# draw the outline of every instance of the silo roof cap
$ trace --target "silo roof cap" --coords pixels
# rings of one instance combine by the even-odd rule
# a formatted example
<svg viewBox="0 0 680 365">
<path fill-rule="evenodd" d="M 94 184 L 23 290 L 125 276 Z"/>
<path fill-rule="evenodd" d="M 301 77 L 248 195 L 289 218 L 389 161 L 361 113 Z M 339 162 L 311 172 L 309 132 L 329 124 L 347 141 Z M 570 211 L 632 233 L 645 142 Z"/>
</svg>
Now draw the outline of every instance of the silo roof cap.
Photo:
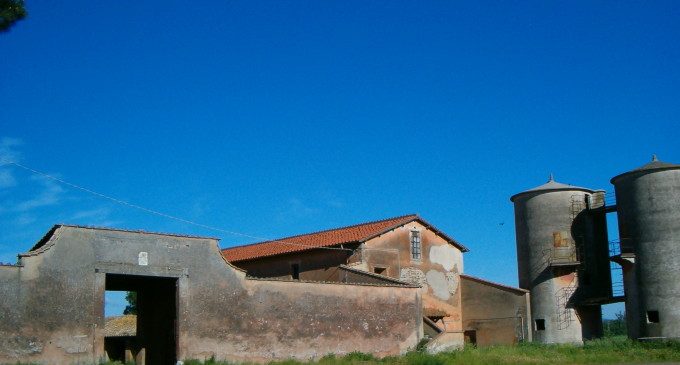
<svg viewBox="0 0 680 365">
<path fill-rule="evenodd" d="M 656 154 L 653 153 L 651 162 L 648 163 L 635 169 L 618 175 L 612 178 L 610 181 L 614 185 L 615 181 L 623 177 L 636 174 L 640 174 L 659 170 L 676 169 L 680 168 L 680 165 L 661 161 L 658 159 Z"/>
<path fill-rule="evenodd" d="M 539 192 L 544 192 L 557 191 L 570 190 L 583 191 L 593 193 L 597 191 L 597 190 L 590 189 L 571 185 L 562 183 L 555 181 L 553 174 L 550 174 L 548 182 L 539 186 L 532 188 L 514 195 L 509 199 L 513 202 L 519 196 L 525 194 Z"/>
</svg>

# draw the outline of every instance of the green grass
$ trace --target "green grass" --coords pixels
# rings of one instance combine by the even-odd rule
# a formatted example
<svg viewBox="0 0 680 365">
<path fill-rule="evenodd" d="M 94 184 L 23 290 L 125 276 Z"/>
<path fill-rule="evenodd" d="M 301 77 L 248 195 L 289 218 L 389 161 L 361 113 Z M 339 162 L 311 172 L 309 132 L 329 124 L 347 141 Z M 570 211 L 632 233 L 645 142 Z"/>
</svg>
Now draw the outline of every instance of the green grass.
<svg viewBox="0 0 680 365">
<path fill-rule="evenodd" d="M 294 360 L 275 361 L 268 364 L 273 365 L 363 365 L 386 364 L 409 365 L 458 365 L 497 364 L 501 365 L 510 364 L 585 364 L 616 363 L 637 364 L 657 362 L 680 362 L 680 342 L 663 341 L 647 342 L 631 341 L 624 337 L 611 337 L 603 339 L 586 342 L 584 346 L 562 345 L 544 345 L 528 343 L 515 346 L 501 346 L 477 348 L 469 347 L 463 350 L 432 355 L 421 352 L 410 352 L 403 356 L 378 359 L 369 354 L 353 353 L 343 356 L 328 355 L 316 361 L 302 362 Z M 184 365 L 231 365 L 232 363 L 209 360 L 204 361 L 194 360 L 186 360 Z M 110 362 L 100 365 L 123 365 L 117 362 Z"/>
<path fill-rule="evenodd" d="M 477 348 L 470 347 L 460 351 L 431 355 L 420 352 L 411 352 L 403 356 L 378 359 L 368 354 L 352 353 L 345 356 L 338 356 L 328 355 L 316 361 L 304 362 L 290 360 L 271 362 L 270 365 L 361 365 L 384 364 L 411 365 L 451 365 L 502 364 L 561 364 L 640 363 L 680 361 L 680 342 L 638 342 L 629 340 L 624 337 L 616 337 L 585 342 L 585 346 L 558 345 L 522 344 L 515 346 L 500 346 Z M 226 365 L 230 363 L 209 360 L 205 362 L 191 360 L 185 361 L 185 365 Z"/>
</svg>

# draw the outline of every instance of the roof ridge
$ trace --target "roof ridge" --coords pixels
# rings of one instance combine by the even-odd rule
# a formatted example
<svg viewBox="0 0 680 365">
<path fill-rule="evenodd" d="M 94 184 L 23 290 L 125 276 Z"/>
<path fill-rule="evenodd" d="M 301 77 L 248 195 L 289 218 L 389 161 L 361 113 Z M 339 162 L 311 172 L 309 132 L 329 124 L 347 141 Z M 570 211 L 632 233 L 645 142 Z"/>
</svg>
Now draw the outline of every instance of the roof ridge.
<svg viewBox="0 0 680 365">
<path fill-rule="evenodd" d="M 482 282 L 490 285 L 506 289 L 515 291 L 517 292 L 530 293 L 530 291 L 522 288 L 496 282 L 488 280 L 475 276 L 463 273 L 460 273 L 460 276 L 465 278 L 465 277 L 470 279 L 474 281 Z"/>
<path fill-rule="evenodd" d="M 357 286 L 391 287 L 404 288 L 421 288 L 421 286 L 403 282 L 394 282 L 388 281 L 381 283 L 370 283 L 348 282 L 347 283 L 339 281 L 324 281 L 302 280 L 277 277 L 262 278 L 258 277 L 246 276 L 245 280 L 260 281 L 272 281 L 276 282 L 299 283 L 313 284 L 334 285 Z"/>
<path fill-rule="evenodd" d="M 80 225 L 60 223 L 55 225 L 56 226 L 73 228 L 84 229 L 100 230 L 121 232 L 134 233 L 154 235 L 169 236 L 184 238 L 208 239 L 221 240 L 217 237 L 207 236 L 201 236 L 195 235 L 174 233 L 166 232 L 150 231 L 139 229 L 127 229 L 121 228 L 109 227 L 86 225 Z"/>
<path fill-rule="evenodd" d="M 220 238 L 201 236 L 177 234 L 140 230 L 136 230 L 108 227 L 104 227 L 80 225 L 61 223 L 53 225 L 48 232 L 41 237 L 28 252 L 19 254 L 18 256 L 23 257 L 33 256 L 41 253 L 50 247 L 45 244 L 51 241 L 57 231 L 61 228 L 88 229 L 91 230 L 108 231 L 128 233 L 139 234 L 143 234 L 173 237 L 180 238 L 218 240 L 219 242 Z"/>
<path fill-rule="evenodd" d="M 374 277 L 382 280 L 391 282 L 410 286 L 414 286 L 421 287 L 421 285 L 414 284 L 394 278 L 387 276 L 367 271 L 349 266 L 345 264 L 340 264 L 339 267 L 345 270 L 354 272 L 360 275 L 365 275 L 370 277 Z"/>
<path fill-rule="evenodd" d="M 277 242 L 285 244 L 285 241 L 290 239 L 322 233 L 335 231 L 353 228 L 366 225 L 379 223 L 388 221 L 393 220 L 403 220 L 408 217 L 419 218 L 418 214 L 407 214 L 400 216 L 394 217 L 377 220 L 339 227 L 326 229 L 312 232 L 279 238 L 242 245 L 230 247 L 222 249 L 224 251 L 232 249 L 241 248 L 263 244 L 268 243 L 277 243 Z"/>
</svg>

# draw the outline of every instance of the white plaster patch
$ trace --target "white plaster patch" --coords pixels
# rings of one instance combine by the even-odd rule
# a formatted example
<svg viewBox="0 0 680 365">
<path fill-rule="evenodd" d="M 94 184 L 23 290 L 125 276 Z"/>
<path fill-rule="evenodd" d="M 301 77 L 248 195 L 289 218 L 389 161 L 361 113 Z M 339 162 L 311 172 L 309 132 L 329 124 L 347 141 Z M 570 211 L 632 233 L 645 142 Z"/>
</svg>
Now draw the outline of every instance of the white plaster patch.
<svg viewBox="0 0 680 365">
<path fill-rule="evenodd" d="M 138 265 L 143 266 L 147 266 L 148 264 L 148 253 L 146 252 L 139 252 L 138 257 Z"/>
<path fill-rule="evenodd" d="M 457 290 L 459 283 L 459 278 L 458 273 L 454 272 L 447 272 L 445 275 L 448 285 L 448 290 L 451 295 L 455 294 Z"/>
<path fill-rule="evenodd" d="M 451 295 L 449 288 L 449 283 L 444 273 L 439 271 L 433 270 L 429 270 L 426 275 L 426 277 L 428 284 L 432 289 L 433 294 L 440 299 L 445 301 L 449 299 Z"/>
<path fill-rule="evenodd" d="M 443 266 L 446 271 L 451 271 L 454 267 L 458 259 L 457 250 L 451 246 L 447 244 L 447 245 L 436 246 L 432 246 L 429 253 L 430 261 L 435 264 L 439 264 Z"/>
<path fill-rule="evenodd" d="M 400 276 L 400 280 L 416 285 L 420 285 L 422 286 L 426 284 L 425 275 L 421 269 L 411 267 L 401 268 Z"/>
</svg>

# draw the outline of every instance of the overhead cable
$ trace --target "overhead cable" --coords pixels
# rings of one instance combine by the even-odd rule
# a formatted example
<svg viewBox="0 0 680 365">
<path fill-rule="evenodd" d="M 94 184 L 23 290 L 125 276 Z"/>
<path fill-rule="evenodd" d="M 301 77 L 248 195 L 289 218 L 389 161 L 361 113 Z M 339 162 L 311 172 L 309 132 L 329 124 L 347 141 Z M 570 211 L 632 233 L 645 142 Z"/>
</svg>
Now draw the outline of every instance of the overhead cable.
<svg viewBox="0 0 680 365">
<path fill-rule="evenodd" d="M 120 205 L 139 210 L 144 212 L 198 227 L 205 229 L 237 236 L 245 237 L 269 243 L 278 243 L 295 246 L 308 248 L 347 251 L 352 251 L 354 250 L 337 247 L 323 247 L 282 240 L 270 239 L 224 229 L 196 222 L 148 208 L 132 203 L 89 189 L 54 176 L 13 161 L 0 162 L 0 166 L 13 165 L 37 175 L 47 178 L 65 185 L 88 193 L 101 198 L 111 201 Z"/>
</svg>

